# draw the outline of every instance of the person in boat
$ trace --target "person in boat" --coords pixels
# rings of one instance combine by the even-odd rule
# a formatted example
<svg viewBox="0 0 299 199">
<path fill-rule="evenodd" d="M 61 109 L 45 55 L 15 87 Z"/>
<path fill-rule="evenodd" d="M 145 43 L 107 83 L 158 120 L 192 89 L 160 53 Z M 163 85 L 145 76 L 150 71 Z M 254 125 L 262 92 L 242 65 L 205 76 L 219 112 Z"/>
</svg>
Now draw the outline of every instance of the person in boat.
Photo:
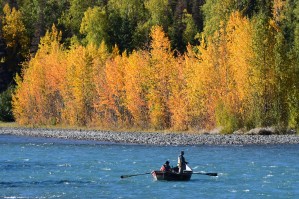
<svg viewBox="0 0 299 199">
<path fill-rule="evenodd" d="M 163 164 L 160 170 L 160 171 L 164 171 L 167 172 L 171 171 L 171 168 L 169 164 L 169 161 L 166 161 L 165 164 Z"/>
<path fill-rule="evenodd" d="M 184 151 L 181 151 L 181 152 L 178 158 L 178 163 L 179 173 L 183 173 L 184 170 L 186 170 L 186 164 L 188 164 L 188 162 L 186 162 L 184 155 Z"/>
</svg>

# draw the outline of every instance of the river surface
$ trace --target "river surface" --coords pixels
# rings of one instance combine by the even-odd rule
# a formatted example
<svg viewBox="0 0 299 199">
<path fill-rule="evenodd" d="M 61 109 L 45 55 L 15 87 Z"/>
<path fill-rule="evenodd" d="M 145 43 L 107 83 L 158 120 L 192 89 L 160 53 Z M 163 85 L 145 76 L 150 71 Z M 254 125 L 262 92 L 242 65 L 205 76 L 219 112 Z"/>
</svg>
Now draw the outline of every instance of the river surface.
<svg viewBox="0 0 299 199">
<path fill-rule="evenodd" d="M 81 141 L 23 137 L 0 135 L 0 198 L 12 199 L 17 198 L 176 198 L 180 199 L 201 198 L 299 198 L 299 145 L 275 145 L 253 146 L 156 146 L 112 144 L 89 141 Z M 181 150 L 185 151 L 186 160 L 195 172 L 218 172 L 218 177 L 194 174 L 189 182 L 178 182 L 156 181 L 148 174 L 121 179 L 120 175 L 141 174 L 159 169 L 166 160 L 170 160 L 170 165 L 176 166 L 177 158 Z"/>
</svg>

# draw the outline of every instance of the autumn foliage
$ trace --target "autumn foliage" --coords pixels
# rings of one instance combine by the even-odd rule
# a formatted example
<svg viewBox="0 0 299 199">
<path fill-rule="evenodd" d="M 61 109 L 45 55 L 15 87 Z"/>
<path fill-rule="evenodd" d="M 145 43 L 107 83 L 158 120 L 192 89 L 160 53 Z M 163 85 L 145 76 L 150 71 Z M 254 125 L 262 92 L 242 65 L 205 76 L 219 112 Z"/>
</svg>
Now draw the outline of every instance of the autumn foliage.
<svg viewBox="0 0 299 199">
<path fill-rule="evenodd" d="M 144 128 L 184 130 L 221 127 L 225 133 L 239 128 L 263 125 L 262 115 L 275 119 L 270 110 L 281 105 L 275 102 L 277 92 L 272 91 L 276 85 L 285 86 L 279 83 L 279 72 L 275 66 L 275 61 L 270 58 L 276 52 L 273 43 L 277 42 L 268 39 L 261 41 L 257 37 L 259 20 L 246 18 L 239 12 L 233 12 L 226 23 L 221 23 L 218 29 L 210 36 L 203 35 L 198 46 L 188 45 L 186 53 L 182 55 L 172 50 L 170 41 L 161 26 L 154 26 L 150 32 L 151 42 L 148 50 L 140 50 L 121 54 L 116 46 L 111 52 L 103 42 L 98 46 L 92 43 L 85 46 L 74 44 L 67 50 L 60 43 L 61 33 L 53 26 L 52 31 L 48 32 L 41 42 L 37 54 L 24 65 L 22 75 L 16 78 L 17 82 L 17 88 L 13 97 L 14 116 L 19 124 L 62 124 L 80 126 L 94 126 L 106 128 Z M 291 113 L 296 105 L 286 99 L 282 104 L 290 104 L 285 106 L 286 111 Z M 262 30 L 268 34 L 278 35 L 277 30 L 269 23 L 269 28 Z M 297 119 L 294 114 L 292 124 L 296 124 Z M 263 53 L 255 51 L 261 46 L 265 47 L 260 49 Z"/>
</svg>

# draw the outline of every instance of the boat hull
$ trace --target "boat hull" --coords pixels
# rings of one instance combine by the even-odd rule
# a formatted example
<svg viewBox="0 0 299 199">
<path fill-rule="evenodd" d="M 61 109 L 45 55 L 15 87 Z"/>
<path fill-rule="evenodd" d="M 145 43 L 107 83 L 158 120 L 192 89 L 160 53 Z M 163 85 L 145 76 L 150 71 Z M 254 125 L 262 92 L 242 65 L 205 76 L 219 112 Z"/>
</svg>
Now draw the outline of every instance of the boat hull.
<svg viewBox="0 0 299 199">
<path fill-rule="evenodd" d="M 180 174 L 181 173 L 171 172 L 156 171 L 152 171 L 151 173 L 154 178 L 154 179 L 158 180 L 175 181 L 189 181 L 191 178 L 193 172 L 191 171 L 184 171 L 184 173 Z"/>
</svg>

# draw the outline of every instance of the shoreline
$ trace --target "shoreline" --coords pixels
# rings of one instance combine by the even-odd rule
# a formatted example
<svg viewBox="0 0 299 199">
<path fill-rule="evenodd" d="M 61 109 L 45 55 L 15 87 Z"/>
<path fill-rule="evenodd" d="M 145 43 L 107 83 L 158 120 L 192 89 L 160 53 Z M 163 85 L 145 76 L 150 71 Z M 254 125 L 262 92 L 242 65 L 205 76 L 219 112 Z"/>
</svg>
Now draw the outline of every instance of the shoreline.
<svg viewBox="0 0 299 199">
<path fill-rule="evenodd" d="M 299 136 L 294 134 L 278 135 L 249 135 L 231 134 L 227 135 L 217 134 L 170 133 L 158 132 L 116 132 L 110 131 L 88 130 L 51 129 L 27 128 L 22 128 L 0 127 L 0 135 L 6 135 L 25 136 L 34 137 L 55 138 L 62 139 L 85 140 L 113 143 L 124 144 L 156 145 L 161 146 L 175 146 L 182 145 L 186 146 L 205 145 L 258 145 L 291 144 L 299 144 Z"/>
</svg>

